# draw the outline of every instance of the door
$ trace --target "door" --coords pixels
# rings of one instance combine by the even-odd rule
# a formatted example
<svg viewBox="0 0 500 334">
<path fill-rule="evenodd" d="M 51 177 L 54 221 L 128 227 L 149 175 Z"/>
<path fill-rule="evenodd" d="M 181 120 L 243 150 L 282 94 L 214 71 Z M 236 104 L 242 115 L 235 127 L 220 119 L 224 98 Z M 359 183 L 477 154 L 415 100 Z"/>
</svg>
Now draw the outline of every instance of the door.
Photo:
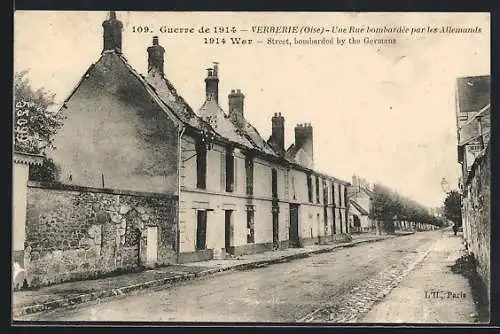
<svg viewBox="0 0 500 334">
<path fill-rule="evenodd" d="M 149 226 L 147 229 L 147 247 L 146 251 L 147 257 L 147 264 L 151 266 L 155 265 L 157 261 L 158 257 L 158 228 L 155 226 Z"/>
<path fill-rule="evenodd" d="M 207 212 L 204 210 L 198 210 L 197 213 L 197 223 L 196 244 L 196 250 L 202 250 L 206 249 L 206 230 L 207 216 Z"/>
<path fill-rule="evenodd" d="M 298 226 L 298 212 L 299 206 L 295 204 L 290 204 L 290 220 L 289 237 L 289 241 L 290 247 L 300 247 L 299 239 Z"/>
<path fill-rule="evenodd" d="M 335 233 L 336 235 L 336 221 L 335 208 L 332 208 L 332 230 L 331 228 L 332 237 Z"/>
<path fill-rule="evenodd" d="M 278 249 L 279 247 L 279 227 L 278 212 L 277 212 L 273 210 L 272 216 L 273 226 L 273 247 L 274 249 Z"/>
<path fill-rule="evenodd" d="M 320 214 L 317 214 L 316 223 L 317 228 L 317 232 L 318 244 L 321 244 L 321 229 Z"/>
<path fill-rule="evenodd" d="M 225 210 L 225 249 L 226 253 L 232 254 L 232 214 L 233 210 Z"/>
<path fill-rule="evenodd" d="M 324 235 L 326 239 L 329 234 L 328 227 L 328 219 L 327 208 L 328 207 L 324 206 L 323 218 L 324 230 Z"/>
</svg>

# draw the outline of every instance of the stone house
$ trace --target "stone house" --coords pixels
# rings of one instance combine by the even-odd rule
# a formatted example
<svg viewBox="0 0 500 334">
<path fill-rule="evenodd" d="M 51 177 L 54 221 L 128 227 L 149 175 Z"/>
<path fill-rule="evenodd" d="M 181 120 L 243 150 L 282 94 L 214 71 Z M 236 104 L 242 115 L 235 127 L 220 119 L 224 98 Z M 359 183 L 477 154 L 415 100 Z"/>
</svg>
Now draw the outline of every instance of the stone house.
<svg viewBox="0 0 500 334">
<path fill-rule="evenodd" d="M 357 232 L 376 232 L 376 223 L 370 216 L 372 204 L 373 193 L 370 189 L 370 184 L 364 179 L 353 174 L 351 186 L 349 188 L 349 222 L 353 230 Z"/>
<path fill-rule="evenodd" d="M 276 113 L 272 118 L 272 136 L 266 141 L 244 117 L 244 93 L 235 88 L 228 95 L 228 112 L 224 111 L 219 100 L 219 66 L 215 63 L 205 78 L 205 102 L 195 112 L 178 93 L 164 71 L 164 50 L 156 36 L 147 50 L 148 74 L 140 75 L 127 63 L 121 46 L 122 24 L 112 11 L 104 23 L 104 48 L 98 61 L 91 65 L 64 103 L 61 110 L 67 119 L 53 140 L 57 149 L 49 154 L 58 170 L 56 182 L 28 182 L 25 254 L 29 286 L 44 285 L 72 279 L 84 279 L 118 271 L 226 257 L 312 243 L 322 243 L 342 238 L 349 232 L 347 190 L 349 183 L 313 169 L 313 130 L 311 124 L 295 126 L 295 142 L 285 151 L 284 140 L 284 117 Z"/>
<path fill-rule="evenodd" d="M 491 106 L 490 101 L 490 76 L 461 77 L 457 81 L 457 144 L 458 162 L 461 166 L 462 174 L 460 180 L 460 188 L 462 195 L 462 224 L 465 241 L 468 249 L 474 256 L 477 261 L 477 270 L 488 290 L 489 297 L 491 277 L 490 270 L 490 249 L 491 218 L 490 214 L 491 202 L 490 184 L 491 180 L 490 159 L 491 154 L 490 141 Z"/>
</svg>

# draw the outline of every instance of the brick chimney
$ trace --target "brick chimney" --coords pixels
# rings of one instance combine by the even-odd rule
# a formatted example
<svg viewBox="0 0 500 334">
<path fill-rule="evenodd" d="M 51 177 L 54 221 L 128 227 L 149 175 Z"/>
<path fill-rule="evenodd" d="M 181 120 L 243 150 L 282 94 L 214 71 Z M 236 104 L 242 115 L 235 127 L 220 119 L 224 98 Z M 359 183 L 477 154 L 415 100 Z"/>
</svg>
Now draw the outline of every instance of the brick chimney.
<svg viewBox="0 0 500 334">
<path fill-rule="evenodd" d="M 302 124 L 298 124 L 295 128 L 295 145 L 297 148 L 303 148 L 306 153 L 313 159 L 313 129 L 310 123 L 306 123 Z"/>
<path fill-rule="evenodd" d="M 159 40 L 158 36 L 154 36 L 152 40 L 152 46 L 147 47 L 148 57 L 148 73 L 155 72 L 160 74 L 164 74 L 164 57 L 165 49 L 159 44 Z"/>
<path fill-rule="evenodd" d="M 218 85 L 219 81 L 218 76 L 218 63 L 214 61 L 214 65 L 213 68 L 208 68 L 207 71 L 208 71 L 207 76 L 205 79 L 206 89 L 206 100 L 209 101 L 214 100 L 217 104 L 218 102 Z"/>
<path fill-rule="evenodd" d="M 236 125 L 240 127 L 244 127 L 244 95 L 240 89 L 234 90 L 234 88 L 228 96 L 229 112 L 229 116 L 232 122 Z"/>
<path fill-rule="evenodd" d="M 273 117 L 272 118 L 272 134 L 270 140 L 274 145 L 277 148 L 283 152 L 284 152 L 285 148 L 284 141 L 284 123 L 285 121 L 283 116 L 282 116 L 280 112 L 279 113 L 275 113 Z"/>
<path fill-rule="evenodd" d="M 117 19 L 115 11 L 110 11 L 109 14 L 108 19 L 102 23 L 103 29 L 103 37 L 104 43 L 103 52 L 112 50 L 118 52 L 116 53 L 121 53 L 122 49 L 122 30 L 123 26 L 122 22 Z"/>
</svg>

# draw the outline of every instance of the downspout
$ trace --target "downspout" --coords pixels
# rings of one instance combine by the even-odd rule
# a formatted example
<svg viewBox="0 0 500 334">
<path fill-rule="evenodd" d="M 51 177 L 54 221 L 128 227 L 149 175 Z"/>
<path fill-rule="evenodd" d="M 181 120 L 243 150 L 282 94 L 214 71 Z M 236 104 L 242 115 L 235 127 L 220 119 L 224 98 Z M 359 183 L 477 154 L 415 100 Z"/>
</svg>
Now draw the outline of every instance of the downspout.
<svg viewBox="0 0 500 334">
<path fill-rule="evenodd" d="M 178 202 L 177 207 L 178 207 L 176 227 L 176 263 L 179 264 L 180 258 L 180 221 L 181 215 L 180 211 L 181 195 L 181 169 L 182 159 L 181 155 L 182 137 L 186 129 L 186 126 L 180 125 L 178 133 L 178 169 L 177 167 L 178 173 Z"/>
</svg>

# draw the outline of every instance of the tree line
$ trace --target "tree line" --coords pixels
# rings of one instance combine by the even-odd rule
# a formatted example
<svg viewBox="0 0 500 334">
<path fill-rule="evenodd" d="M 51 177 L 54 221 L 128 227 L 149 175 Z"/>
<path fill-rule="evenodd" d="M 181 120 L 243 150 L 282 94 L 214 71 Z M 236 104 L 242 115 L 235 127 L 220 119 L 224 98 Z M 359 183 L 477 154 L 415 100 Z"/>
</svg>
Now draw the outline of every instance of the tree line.
<svg viewBox="0 0 500 334">
<path fill-rule="evenodd" d="M 402 195 L 390 188 L 379 183 L 376 183 L 372 190 L 373 194 L 371 202 L 370 218 L 377 221 L 381 222 L 383 229 L 387 232 L 394 232 L 394 223 L 397 221 L 402 221 L 429 224 L 437 226 L 441 226 L 444 224 L 443 220 L 431 214 L 425 206 L 412 199 Z"/>
</svg>

